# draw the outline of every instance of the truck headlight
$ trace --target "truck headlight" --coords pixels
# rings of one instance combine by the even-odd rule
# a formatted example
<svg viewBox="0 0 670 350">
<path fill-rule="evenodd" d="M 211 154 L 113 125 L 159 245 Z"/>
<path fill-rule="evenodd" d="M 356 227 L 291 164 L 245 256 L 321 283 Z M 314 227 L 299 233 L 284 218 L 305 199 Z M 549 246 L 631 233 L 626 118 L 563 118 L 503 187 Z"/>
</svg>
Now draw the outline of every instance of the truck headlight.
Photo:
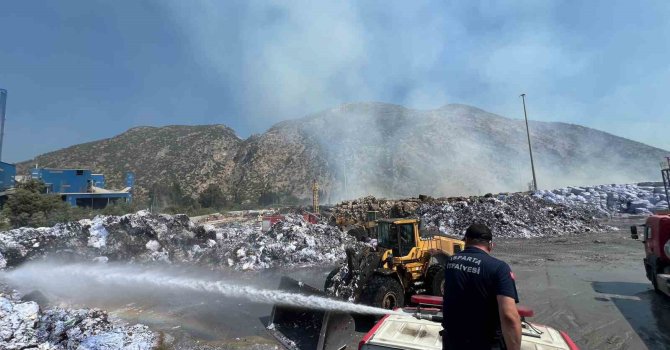
<svg viewBox="0 0 670 350">
<path fill-rule="evenodd" d="M 666 257 L 670 258 L 670 240 L 669 240 L 665 243 L 664 248 L 664 249 L 666 256 Z"/>
</svg>

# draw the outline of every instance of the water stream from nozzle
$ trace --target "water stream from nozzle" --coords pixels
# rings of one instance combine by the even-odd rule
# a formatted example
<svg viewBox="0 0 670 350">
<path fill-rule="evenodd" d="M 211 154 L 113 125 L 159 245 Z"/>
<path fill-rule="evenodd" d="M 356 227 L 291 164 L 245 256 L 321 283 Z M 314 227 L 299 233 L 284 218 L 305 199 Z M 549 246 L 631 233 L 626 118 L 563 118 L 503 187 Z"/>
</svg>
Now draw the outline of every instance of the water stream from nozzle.
<svg viewBox="0 0 670 350">
<path fill-rule="evenodd" d="M 91 283 L 112 287 L 116 286 L 154 288 L 167 288 L 175 290 L 186 290 L 199 292 L 214 293 L 226 297 L 246 299 L 251 302 L 289 306 L 295 306 L 314 309 L 373 315 L 402 314 L 401 312 L 389 310 L 318 296 L 312 296 L 278 290 L 264 289 L 232 283 L 225 281 L 217 281 L 181 276 L 158 269 L 125 265 L 103 264 L 83 264 L 79 263 L 55 265 L 51 263 L 40 262 L 28 264 L 0 275 L 0 279 L 4 279 L 14 285 L 49 290 L 56 280 L 61 285 L 87 285 Z"/>
</svg>

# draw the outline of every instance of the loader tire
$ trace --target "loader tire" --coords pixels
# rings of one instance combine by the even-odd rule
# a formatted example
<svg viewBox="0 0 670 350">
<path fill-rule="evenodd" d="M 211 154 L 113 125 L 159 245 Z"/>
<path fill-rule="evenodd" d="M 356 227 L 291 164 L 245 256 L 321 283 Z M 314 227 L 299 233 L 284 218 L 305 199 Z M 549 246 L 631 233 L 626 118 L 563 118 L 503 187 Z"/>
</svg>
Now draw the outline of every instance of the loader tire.
<svg viewBox="0 0 670 350">
<path fill-rule="evenodd" d="M 392 309 L 402 307 L 404 306 L 404 292 L 400 283 L 395 279 L 389 276 L 376 275 L 372 277 L 362 292 L 360 300 L 363 304 L 386 309 Z"/>
<path fill-rule="evenodd" d="M 648 278 L 652 284 L 654 291 L 659 294 L 663 294 L 658 285 L 658 280 L 657 282 L 656 274 L 660 272 L 656 270 L 655 266 L 648 264 L 645 261 L 645 268 L 647 275 Z"/>
<path fill-rule="evenodd" d="M 656 276 L 652 276 L 655 277 L 651 280 L 654 291 L 658 294 L 662 295 L 664 294 L 660 289 L 658 285 L 658 280 L 657 282 Z"/>
<path fill-rule="evenodd" d="M 651 274 L 651 278 L 650 278 L 654 291 L 659 294 L 664 294 L 660 289 L 658 285 L 657 275 L 656 277 L 657 272 L 654 268 L 650 266 Z"/>
<path fill-rule="evenodd" d="M 444 296 L 445 278 L 445 270 L 444 266 L 440 265 L 434 265 L 430 266 L 426 274 L 425 285 L 428 293 L 435 296 Z"/>
</svg>

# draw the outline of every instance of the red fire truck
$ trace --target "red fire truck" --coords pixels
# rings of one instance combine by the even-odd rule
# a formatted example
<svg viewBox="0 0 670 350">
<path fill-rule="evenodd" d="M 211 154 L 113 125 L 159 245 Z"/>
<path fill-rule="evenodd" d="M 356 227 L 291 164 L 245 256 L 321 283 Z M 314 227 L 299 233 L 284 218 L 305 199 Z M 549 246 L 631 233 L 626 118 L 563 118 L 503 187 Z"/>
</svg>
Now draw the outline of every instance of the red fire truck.
<svg viewBox="0 0 670 350">
<path fill-rule="evenodd" d="M 670 296 L 670 215 L 653 215 L 648 217 L 644 225 L 642 225 L 642 237 L 638 232 L 638 226 L 631 226 L 631 237 L 634 239 L 641 239 L 645 248 L 646 255 L 643 261 L 647 277 L 651 281 L 655 291 Z"/>
</svg>

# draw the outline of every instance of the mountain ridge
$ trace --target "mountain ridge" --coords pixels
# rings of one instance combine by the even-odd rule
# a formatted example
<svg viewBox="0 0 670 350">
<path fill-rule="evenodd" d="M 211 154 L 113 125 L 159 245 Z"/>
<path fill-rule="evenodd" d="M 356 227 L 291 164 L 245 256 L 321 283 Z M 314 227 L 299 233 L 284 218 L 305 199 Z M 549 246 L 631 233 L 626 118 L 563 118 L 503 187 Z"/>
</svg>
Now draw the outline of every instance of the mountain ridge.
<svg viewBox="0 0 670 350">
<path fill-rule="evenodd" d="M 218 184 L 231 202 L 254 203 L 264 194 L 303 198 L 310 197 L 312 179 L 318 179 L 324 200 L 329 202 L 368 194 L 393 197 L 419 194 L 446 195 L 479 194 L 486 192 L 525 190 L 530 178 L 524 120 L 505 117 L 463 104 L 449 104 L 432 110 L 419 110 L 378 102 L 344 104 L 295 119 L 278 122 L 262 133 L 241 139 L 233 129 L 223 124 L 199 125 L 137 126 L 113 137 L 71 146 L 41 155 L 18 164 L 19 173 L 24 173 L 35 163 L 45 167 L 87 167 L 106 174 L 111 185 L 119 185 L 126 170 L 135 171 L 139 197 L 146 196 L 148 188 L 155 183 L 178 182 L 187 194 L 195 195 L 211 184 Z M 655 180 L 658 162 L 668 151 L 577 124 L 555 122 L 529 121 L 540 187 L 591 184 L 582 182 L 597 181 L 611 182 Z"/>
</svg>

